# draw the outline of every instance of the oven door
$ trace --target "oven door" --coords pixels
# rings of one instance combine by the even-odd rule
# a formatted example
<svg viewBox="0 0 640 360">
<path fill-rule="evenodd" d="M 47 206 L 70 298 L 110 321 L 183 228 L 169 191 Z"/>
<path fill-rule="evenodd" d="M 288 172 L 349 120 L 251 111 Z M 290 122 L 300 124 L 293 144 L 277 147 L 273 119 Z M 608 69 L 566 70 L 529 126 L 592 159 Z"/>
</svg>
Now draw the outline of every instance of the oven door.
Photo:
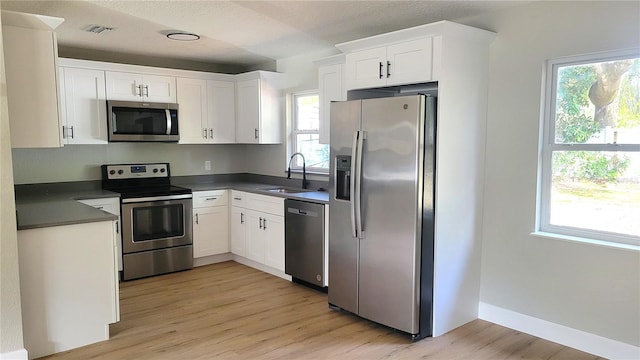
<svg viewBox="0 0 640 360">
<path fill-rule="evenodd" d="M 137 252 L 192 244 L 192 198 L 180 198 L 186 195 L 177 195 L 158 198 L 132 199 L 123 199 L 122 208 L 122 220 L 123 254 L 128 254 Z"/>
</svg>

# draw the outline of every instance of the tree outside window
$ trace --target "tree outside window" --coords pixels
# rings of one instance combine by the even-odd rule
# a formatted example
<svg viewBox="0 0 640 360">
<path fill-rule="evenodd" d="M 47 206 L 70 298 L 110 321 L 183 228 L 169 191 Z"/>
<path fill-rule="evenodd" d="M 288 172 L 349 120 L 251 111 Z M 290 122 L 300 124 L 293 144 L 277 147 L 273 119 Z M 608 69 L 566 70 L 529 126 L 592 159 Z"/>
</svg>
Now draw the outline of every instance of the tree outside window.
<svg viewBox="0 0 640 360">
<path fill-rule="evenodd" d="M 540 230 L 563 234 L 640 244 L 640 57 L 636 54 L 618 56 L 577 58 L 550 62 L 545 135 L 542 151 L 542 192 L 539 218 Z"/>
<path fill-rule="evenodd" d="M 319 97 L 317 92 L 307 92 L 292 95 L 292 121 L 291 144 L 291 154 L 298 152 L 302 153 L 305 158 L 307 171 L 316 172 L 327 173 L 329 168 L 329 145 L 319 143 L 319 128 L 320 124 L 319 109 Z M 302 158 L 298 156 L 293 159 L 291 166 L 292 169 L 302 169 Z"/>
</svg>

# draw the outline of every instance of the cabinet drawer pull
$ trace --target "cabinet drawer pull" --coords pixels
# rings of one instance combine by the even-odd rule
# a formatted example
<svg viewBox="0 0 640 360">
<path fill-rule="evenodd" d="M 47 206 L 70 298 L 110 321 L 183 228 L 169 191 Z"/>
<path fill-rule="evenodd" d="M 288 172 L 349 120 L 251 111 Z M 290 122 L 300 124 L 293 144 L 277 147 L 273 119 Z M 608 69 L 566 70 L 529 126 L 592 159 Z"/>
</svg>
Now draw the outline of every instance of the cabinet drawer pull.
<svg viewBox="0 0 640 360">
<path fill-rule="evenodd" d="M 243 199 L 239 197 L 234 197 L 234 201 L 235 200 L 241 201 Z"/>
<path fill-rule="evenodd" d="M 212 197 L 211 198 L 207 198 L 204 200 L 208 201 L 215 200 L 218 198 L 216 197 Z"/>
<path fill-rule="evenodd" d="M 101 210 L 105 207 L 101 206 L 98 206 L 94 208 Z"/>
</svg>

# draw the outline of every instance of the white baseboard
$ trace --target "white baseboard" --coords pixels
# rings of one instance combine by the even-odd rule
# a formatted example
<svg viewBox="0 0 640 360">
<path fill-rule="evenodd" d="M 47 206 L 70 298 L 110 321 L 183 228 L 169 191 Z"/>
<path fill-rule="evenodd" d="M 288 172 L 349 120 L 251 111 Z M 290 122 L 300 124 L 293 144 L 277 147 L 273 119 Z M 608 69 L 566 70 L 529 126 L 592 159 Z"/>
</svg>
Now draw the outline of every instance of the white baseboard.
<svg viewBox="0 0 640 360">
<path fill-rule="evenodd" d="M 233 260 L 233 254 L 229 253 L 226 253 L 222 254 L 215 255 L 199 258 L 194 258 L 194 264 L 193 262 L 194 267 L 204 266 L 227 261 Z"/>
<path fill-rule="evenodd" d="M 233 260 L 239 263 L 273 275 L 289 281 L 293 281 L 292 280 L 291 276 L 286 274 L 282 271 L 268 266 L 234 254 L 233 256 Z"/>
<path fill-rule="evenodd" d="M 479 307 L 479 318 L 487 321 L 532 335 L 605 358 L 619 360 L 635 359 L 640 359 L 640 347 L 632 345 L 575 329 L 495 306 L 487 303 L 480 302 Z"/>
<path fill-rule="evenodd" d="M 26 349 L 19 349 L 21 350 L 11 351 L 13 352 L 0 353 L 0 360 L 28 360 L 28 353 Z"/>
</svg>

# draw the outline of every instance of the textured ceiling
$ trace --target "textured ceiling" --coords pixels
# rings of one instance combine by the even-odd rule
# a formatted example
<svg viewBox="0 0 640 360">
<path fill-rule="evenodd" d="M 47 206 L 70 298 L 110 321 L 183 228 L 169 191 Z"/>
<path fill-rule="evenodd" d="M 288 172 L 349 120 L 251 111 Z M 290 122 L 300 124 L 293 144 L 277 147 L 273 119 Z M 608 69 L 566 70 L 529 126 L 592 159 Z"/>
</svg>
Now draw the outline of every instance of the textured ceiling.
<svg viewBox="0 0 640 360">
<path fill-rule="evenodd" d="M 1 0 L 1 9 L 35 13 L 65 18 L 65 22 L 56 29 L 59 45 L 67 47 L 106 52 L 115 52 L 145 56 L 244 66 L 253 66 L 304 53 L 330 49 L 337 43 L 441 20 L 453 20 L 502 9 L 524 3 L 520 1 L 269 1 L 59 1 Z M 199 34 L 202 39 L 192 42 L 171 41 L 163 35 L 169 30 L 183 30 Z M 82 31 L 91 23 L 115 28 L 114 31 L 99 35 Z"/>
</svg>

